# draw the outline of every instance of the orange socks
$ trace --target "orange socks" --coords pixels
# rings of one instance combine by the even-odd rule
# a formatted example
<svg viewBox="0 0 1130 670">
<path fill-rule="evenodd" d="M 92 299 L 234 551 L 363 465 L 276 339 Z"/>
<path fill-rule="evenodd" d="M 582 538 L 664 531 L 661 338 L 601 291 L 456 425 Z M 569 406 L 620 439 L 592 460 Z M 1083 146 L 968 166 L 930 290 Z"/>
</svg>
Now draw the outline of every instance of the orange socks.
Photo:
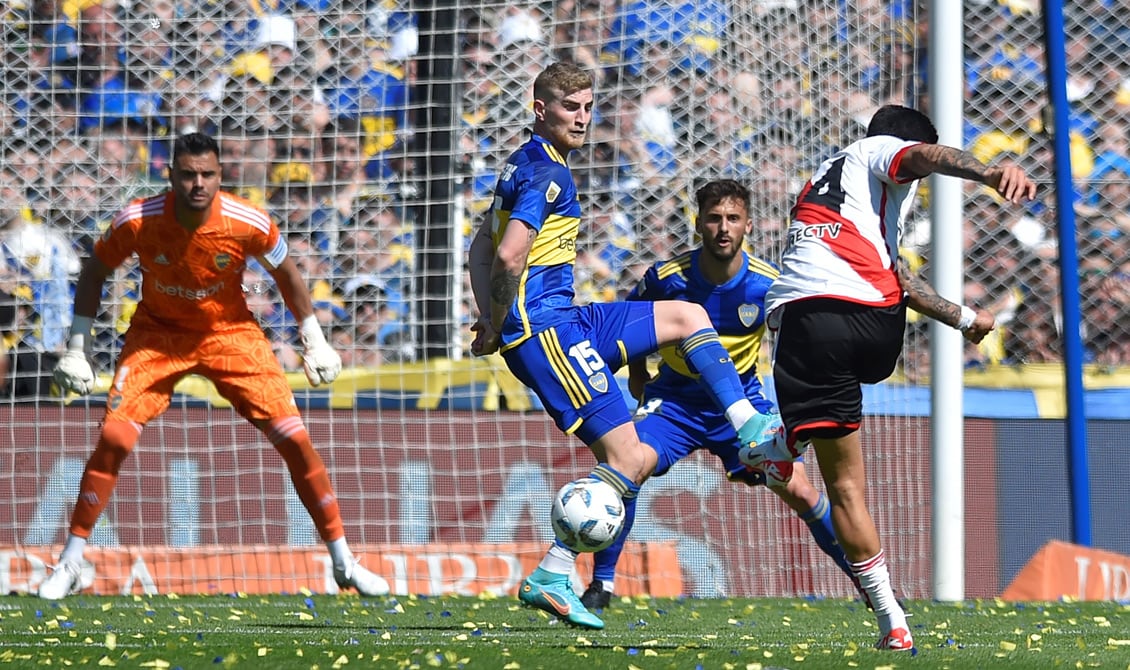
<svg viewBox="0 0 1130 670">
<path fill-rule="evenodd" d="M 323 541 L 330 542 L 344 537 L 344 529 L 336 496 L 323 462 L 315 450 L 300 417 L 286 417 L 271 421 L 267 436 L 286 463 L 298 496 L 310 515 Z"/>
<path fill-rule="evenodd" d="M 69 533 L 82 538 L 89 538 L 100 515 L 108 503 L 116 483 L 121 465 L 130 453 L 140 433 L 140 426 L 130 422 L 112 421 L 104 424 L 99 440 L 94 451 L 88 460 L 80 485 L 79 494 L 72 516 Z"/>
</svg>

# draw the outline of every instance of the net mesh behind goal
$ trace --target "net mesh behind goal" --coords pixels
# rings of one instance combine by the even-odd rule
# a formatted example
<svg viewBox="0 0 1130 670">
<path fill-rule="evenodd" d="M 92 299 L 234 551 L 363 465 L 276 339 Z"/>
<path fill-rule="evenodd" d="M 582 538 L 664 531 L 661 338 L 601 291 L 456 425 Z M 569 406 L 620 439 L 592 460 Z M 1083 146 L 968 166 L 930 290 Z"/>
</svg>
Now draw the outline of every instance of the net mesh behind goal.
<svg viewBox="0 0 1130 670">
<path fill-rule="evenodd" d="M 104 395 L 66 402 L 49 397 L 49 371 L 66 338 L 78 261 L 129 199 L 162 191 L 172 138 L 195 129 L 220 138 L 225 188 L 271 211 L 312 289 L 315 307 L 347 369 L 330 391 L 307 390 L 295 344 L 296 330 L 267 274 L 253 268 L 244 273 L 244 292 L 290 377 L 307 424 L 337 488 L 349 539 L 398 593 L 511 591 L 552 539 L 547 520 L 551 493 L 594 465 L 584 445 L 561 435 L 499 360 L 471 360 L 467 354 L 474 311 L 463 265 L 470 233 L 490 204 L 495 174 L 529 127 L 532 77 L 553 59 L 573 59 L 596 76 L 597 109 L 588 144 L 571 159 L 584 211 L 577 272 L 580 301 L 621 297 L 648 264 L 689 248 L 693 189 L 708 179 L 733 176 L 752 187 L 755 223 L 750 247 L 763 258 L 778 259 L 791 199 L 820 160 L 861 134 L 871 111 L 884 102 L 919 103 L 922 18 L 910 2 L 694 1 L 492 3 L 457 0 L 431 8 L 388 0 L 284 0 L 278 3 L 210 2 L 27 2 L 4 5 L 1 111 L 4 327 L 13 362 L 0 429 L 0 480 L 5 590 L 33 589 L 61 543 L 84 461 L 96 438 Z M 189 377 L 179 386 L 170 412 L 146 428 L 94 538 L 100 592 L 330 589 L 315 534 L 277 454 L 205 381 Z M 717 595 L 852 595 L 852 585 L 816 547 L 802 523 L 769 492 L 730 486 L 712 459 L 696 455 L 644 488 L 622 590 Z M 929 595 L 929 445 L 927 420 L 904 411 L 927 370 L 925 330 L 911 327 L 899 384 L 869 395 L 864 432 L 873 504 L 897 587 L 907 597 Z M 107 285 L 94 353 L 104 393 L 140 290 L 136 264 L 127 263 Z M 911 230 L 912 249 L 928 259 L 928 225 Z M 970 581 L 986 595 L 996 592 L 994 567 Z M 1125 321 L 1112 330 L 1125 342 Z"/>
</svg>

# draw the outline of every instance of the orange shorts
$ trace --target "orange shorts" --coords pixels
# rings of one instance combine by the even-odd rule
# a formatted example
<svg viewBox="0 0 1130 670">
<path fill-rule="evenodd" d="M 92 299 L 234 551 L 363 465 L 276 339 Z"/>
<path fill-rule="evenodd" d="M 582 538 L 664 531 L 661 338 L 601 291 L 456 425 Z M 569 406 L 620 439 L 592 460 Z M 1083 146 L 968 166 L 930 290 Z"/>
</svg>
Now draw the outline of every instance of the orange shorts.
<svg viewBox="0 0 1130 670">
<path fill-rule="evenodd" d="M 229 401 L 238 413 L 249 420 L 278 418 L 299 415 L 292 391 L 268 341 L 255 323 L 242 327 L 211 333 L 161 332 L 151 329 L 132 329 L 128 331 L 108 396 L 105 421 L 132 421 L 143 425 L 164 412 L 169 406 L 174 387 L 179 380 L 190 374 L 197 374 L 212 381 L 220 395 Z"/>
</svg>

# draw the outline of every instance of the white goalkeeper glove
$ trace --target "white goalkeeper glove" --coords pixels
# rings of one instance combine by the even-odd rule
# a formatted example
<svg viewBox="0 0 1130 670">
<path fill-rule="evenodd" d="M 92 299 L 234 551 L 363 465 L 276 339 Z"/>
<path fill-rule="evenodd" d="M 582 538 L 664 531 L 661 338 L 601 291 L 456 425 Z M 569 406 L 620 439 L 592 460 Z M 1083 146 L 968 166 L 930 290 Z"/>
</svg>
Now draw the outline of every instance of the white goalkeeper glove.
<svg viewBox="0 0 1130 670">
<path fill-rule="evenodd" d="M 342 363 L 340 356 L 326 341 L 322 329 L 315 316 L 311 315 L 303 320 L 300 326 L 300 334 L 303 347 L 303 365 L 306 376 L 311 385 L 316 386 L 330 383 L 341 373 Z"/>
<path fill-rule="evenodd" d="M 91 365 L 86 355 L 86 350 L 90 336 L 92 321 L 91 317 L 82 317 L 76 315 L 73 320 L 67 351 L 62 355 L 54 370 L 53 375 L 54 380 L 61 389 L 83 395 L 89 394 L 93 389 L 95 381 L 95 376 Z"/>
</svg>

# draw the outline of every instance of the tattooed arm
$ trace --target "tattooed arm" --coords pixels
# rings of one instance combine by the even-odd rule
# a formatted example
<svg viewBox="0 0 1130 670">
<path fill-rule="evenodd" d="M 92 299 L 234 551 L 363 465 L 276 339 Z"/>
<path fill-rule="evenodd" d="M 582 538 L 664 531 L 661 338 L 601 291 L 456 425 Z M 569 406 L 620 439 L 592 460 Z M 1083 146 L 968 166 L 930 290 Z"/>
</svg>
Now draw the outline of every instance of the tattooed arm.
<svg viewBox="0 0 1130 670">
<path fill-rule="evenodd" d="M 519 219 L 511 219 L 496 251 L 490 273 L 490 281 L 491 323 L 496 331 L 500 331 L 506 316 L 515 300 L 521 279 L 527 268 L 528 258 L 538 231 Z"/>
<path fill-rule="evenodd" d="M 491 217 L 487 216 L 477 230 L 471 242 L 468 254 L 468 268 L 472 292 L 480 317 L 486 317 L 489 321 L 490 311 L 490 274 L 494 258 L 494 251 L 491 237 L 492 233 Z"/>
<path fill-rule="evenodd" d="M 992 188 L 1009 202 L 1017 203 L 1034 198 L 1036 193 L 1036 184 L 1029 179 L 1021 168 L 1010 164 L 990 167 L 983 163 L 969 152 L 946 145 L 923 143 L 909 147 L 903 154 L 896 175 L 900 181 L 910 181 L 936 173 L 982 183 Z"/>
<path fill-rule="evenodd" d="M 469 269 L 471 277 L 471 286 L 480 315 L 472 330 L 476 335 L 471 347 L 473 354 L 482 355 L 493 353 L 499 347 L 499 334 L 506 316 L 516 297 L 521 278 L 526 270 L 528 259 L 537 231 L 520 220 L 511 218 L 497 249 L 492 246 L 490 221 L 484 222 L 472 242 L 469 252 Z"/>
<path fill-rule="evenodd" d="M 912 271 L 906 261 L 900 257 L 897 262 L 897 273 L 901 288 L 908 294 L 908 307 L 919 313 L 955 328 L 960 329 L 964 337 L 971 342 L 978 343 L 995 327 L 995 320 L 992 314 L 985 310 L 980 309 L 972 310 L 972 320 L 962 328 L 963 311 L 967 309 L 940 296 L 931 285 Z"/>
</svg>

